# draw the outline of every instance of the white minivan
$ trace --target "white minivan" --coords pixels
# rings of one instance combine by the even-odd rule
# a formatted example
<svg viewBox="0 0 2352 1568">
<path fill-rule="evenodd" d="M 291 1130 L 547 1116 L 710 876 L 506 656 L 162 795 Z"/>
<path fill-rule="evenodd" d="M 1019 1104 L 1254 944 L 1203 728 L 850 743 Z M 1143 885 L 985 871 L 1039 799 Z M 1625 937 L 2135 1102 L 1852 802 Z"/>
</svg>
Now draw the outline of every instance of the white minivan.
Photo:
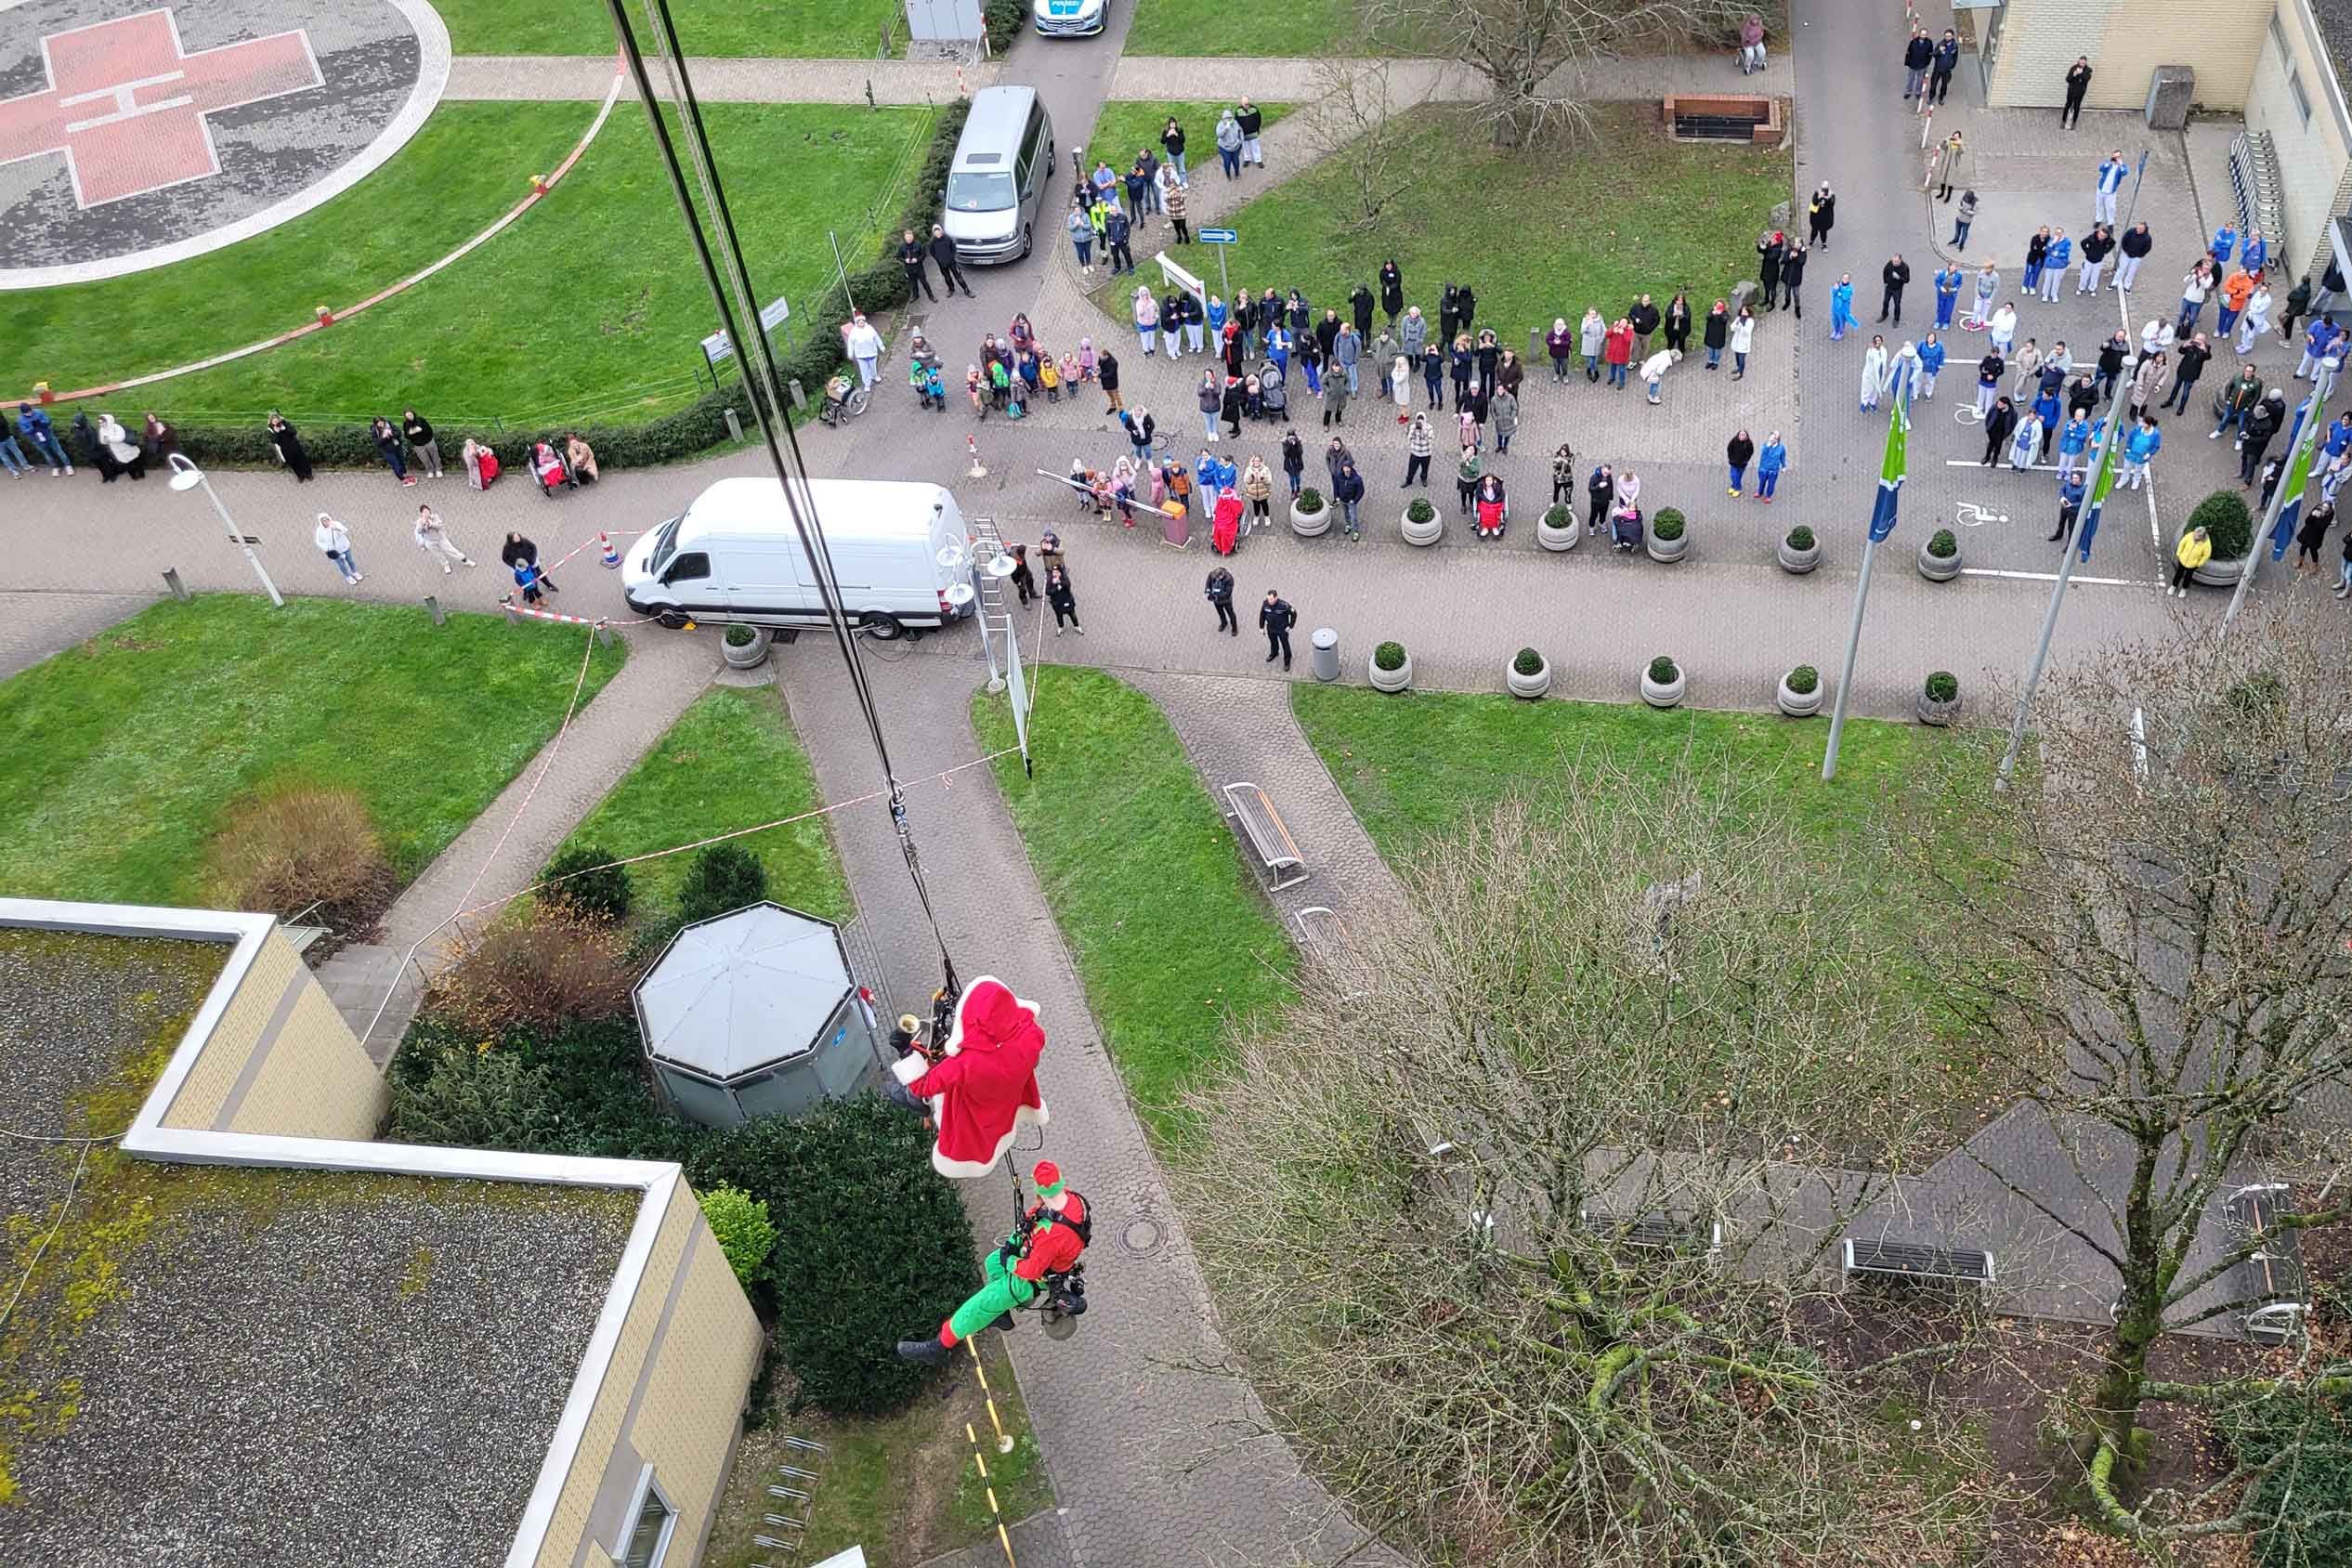
<svg viewBox="0 0 2352 1568">
<path fill-rule="evenodd" d="M 748 477 L 723 478 L 707 488 L 684 512 L 639 538 L 623 561 L 624 594 L 629 609 L 675 628 L 691 620 L 786 628 L 822 625 L 826 613 L 777 479 Z M 815 506 L 830 558 L 847 621 L 878 637 L 895 638 L 914 629 L 941 626 L 970 613 L 971 595 L 949 594 L 957 584 L 972 586 L 964 522 L 953 495 L 940 485 L 913 482 L 817 479 L 806 483 L 802 503 Z"/>
</svg>

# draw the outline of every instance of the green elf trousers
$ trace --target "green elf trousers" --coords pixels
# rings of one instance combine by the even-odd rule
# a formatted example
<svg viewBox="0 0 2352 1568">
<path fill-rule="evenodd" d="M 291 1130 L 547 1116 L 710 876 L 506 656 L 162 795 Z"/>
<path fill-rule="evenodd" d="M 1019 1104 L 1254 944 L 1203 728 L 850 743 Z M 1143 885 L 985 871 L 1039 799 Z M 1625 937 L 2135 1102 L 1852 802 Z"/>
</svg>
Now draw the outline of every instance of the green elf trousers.
<svg viewBox="0 0 2352 1568">
<path fill-rule="evenodd" d="M 1000 1315 L 1034 1300 L 1039 1287 L 1013 1274 L 1000 1249 L 992 1249 L 984 1261 L 986 1279 L 982 1287 L 958 1307 L 948 1320 L 949 1343 L 960 1341 L 986 1327 Z"/>
</svg>

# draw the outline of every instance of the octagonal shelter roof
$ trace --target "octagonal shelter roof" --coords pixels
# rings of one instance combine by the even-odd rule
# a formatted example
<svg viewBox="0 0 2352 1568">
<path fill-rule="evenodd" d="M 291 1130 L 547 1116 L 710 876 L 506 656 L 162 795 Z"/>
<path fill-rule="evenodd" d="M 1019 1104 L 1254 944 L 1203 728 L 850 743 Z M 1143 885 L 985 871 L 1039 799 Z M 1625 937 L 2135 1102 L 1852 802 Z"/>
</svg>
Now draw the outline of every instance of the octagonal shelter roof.
<svg viewBox="0 0 2352 1568">
<path fill-rule="evenodd" d="M 810 1053 L 837 1005 L 854 986 L 837 927 L 830 922 L 767 901 L 685 927 L 674 937 L 633 992 L 647 1054 L 657 1062 L 719 1083 L 733 1083 Z"/>
</svg>

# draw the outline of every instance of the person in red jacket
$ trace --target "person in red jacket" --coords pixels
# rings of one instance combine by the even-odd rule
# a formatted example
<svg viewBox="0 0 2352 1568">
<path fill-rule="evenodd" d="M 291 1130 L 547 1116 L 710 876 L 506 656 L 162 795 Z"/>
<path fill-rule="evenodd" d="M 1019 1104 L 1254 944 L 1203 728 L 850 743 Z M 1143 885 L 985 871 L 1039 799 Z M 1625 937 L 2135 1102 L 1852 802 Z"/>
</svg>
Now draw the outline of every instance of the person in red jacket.
<svg viewBox="0 0 2352 1568">
<path fill-rule="evenodd" d="M 1029 1209 L 1022 1224 L 985 1259 L 985 1281 L 941 1326 L 935 1338 L 898 1341 L 898 1356 L 935 1365 L 944 1364 L 955 1347 L 992 1323 L 1010 1329 L 1013 1309 L 1026 1304 L 1073 1270 L 1091 1238 L 1091 1213 L 1085 1199 L 1067 1186 L 1056 1164 L 1040 1159 L 1032 1171 L 1040 1200 Z"/>
<path fill-rule="evenodd" d="M 1628 320 L 1621 318 L 1609 329 L 1604 340 L 1603 358 L 1608 369 L 1609 384 L 1622 391 L 1627 385 L 1627 370 L 1632 357 L 1635 334 L 1633 326 Z"/>
<path fill-rule="evenodd" d="M 937 1129 L 932 1160 L 935 1169 L 951 1179 L 986 1176 L 1004 1156 L 1021 1126 L 1045 1124 L 1049 1118 L 1035 1076 L 1045 1038 L 1037 1021 L 1035 1004 L 1019 1000 L 994 976 L 973 978 L 958 1001 L 951 1034 L 935 1060 L 911 1052 L 891 1065 L 891 1073 L 914 1100 L 928 1102 Z"/>
</svg>

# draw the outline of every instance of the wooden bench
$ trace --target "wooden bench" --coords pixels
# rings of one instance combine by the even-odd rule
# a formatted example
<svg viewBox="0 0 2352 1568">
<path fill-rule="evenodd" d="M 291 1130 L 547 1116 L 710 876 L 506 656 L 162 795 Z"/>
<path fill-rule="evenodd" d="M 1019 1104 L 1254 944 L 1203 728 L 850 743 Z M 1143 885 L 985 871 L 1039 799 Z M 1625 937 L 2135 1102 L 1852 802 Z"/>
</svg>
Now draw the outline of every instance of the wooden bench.
<svg viewBox="0 0 2352 1568">
<path fill-rule="evenodd" d="M 2266 1343 L 2284 1342 L 2299 1334 L 2308 1304 L 2304 1273 L 2300 1261 L 2299 1230 L 2274 1228 L 2274 1219 L 2279 1209 L 2291 1202 L 2291 1190 L 2285 1183 L 2252 1184 L 2230 1193 L 2224 1200 L 2225 1211 L 2240 1235 L 2258 1244 L 2243 1263 L 2242 1296 L 2254 1302 L 2241 1320 L 2248 1338 Z"/>
<path fill-rule="evenodd" d="M 1995 1276 L 1993 1256 L 1988 1251 L 1880 1238 L 1849 1237 L 1843 1240 L 1843 1265 L 1846 1274 L 1980 1285 L 1992 1284 Z"/>
<path fill-rule="evenodd" d="M 1720 1220 L 1703 1221 L 1695 1217 L 1659 1213 L 1627 1218 L 1588 1209 L 1580 1209 L 1580 1219 L 1587 1228 L 1625 1247 L 1673 1252 L 1700 1252 L 1710 1258 L 1719 1254 L 1723 1241 Z"/>
<path fill-rule="evenodd" d="M 1224 814 L 1236 823 L 1261 871 L 1268 877 L 1269 891 L 1281 891 L 1304 882 L 1310 876 L 1295 842 L 1265 791 L 1254 782 L 1235 781 L 1222 787 L 1231 808 Z"/>
</svg>

